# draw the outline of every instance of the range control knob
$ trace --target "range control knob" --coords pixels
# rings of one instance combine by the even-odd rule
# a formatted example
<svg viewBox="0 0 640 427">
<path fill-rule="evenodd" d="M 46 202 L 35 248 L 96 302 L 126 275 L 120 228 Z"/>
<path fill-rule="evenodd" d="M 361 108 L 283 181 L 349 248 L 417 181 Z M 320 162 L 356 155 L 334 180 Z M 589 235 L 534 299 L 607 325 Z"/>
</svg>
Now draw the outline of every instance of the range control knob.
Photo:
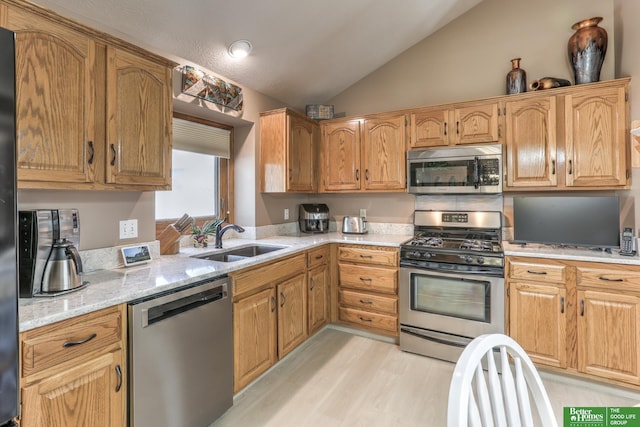
<svg viewBox="0 0 640 427">
<path fill-rule="evenodd" d="M 467 263 L 472 263 L 473 260 L 471 256 L 467 255 L 461 255 L 460 258 L 463 261 Z"/>
<path fill-rule="evenodd" d="M 422 254 L 423 258 L 427 259 L 431 258 L 432 254 L 428 252 L 425 252 Z"/>
<path fill-rule="evenodd" d="M 477 259 L 477 263 L 482 265 L 483 263 L 484 265 L 484 261 L 485 261 L 483 257 L 478 257 Z"/>
<path fill-rule="evenodd" d="M 420 254 L 421 255 L 419 251 L 413 251 L 408 253 L 409 257 L 414 258 L 420 258 Z"/>
</svg>

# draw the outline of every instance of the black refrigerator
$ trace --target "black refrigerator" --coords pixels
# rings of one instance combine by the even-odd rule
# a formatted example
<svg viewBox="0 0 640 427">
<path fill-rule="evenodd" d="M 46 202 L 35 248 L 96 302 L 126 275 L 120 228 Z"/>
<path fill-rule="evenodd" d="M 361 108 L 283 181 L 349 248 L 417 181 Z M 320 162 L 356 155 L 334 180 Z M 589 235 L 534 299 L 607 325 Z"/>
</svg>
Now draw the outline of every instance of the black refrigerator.
<svg viewBox="0 0 640 427">
<path fill-rule="evenodd" d="M 17 214 L 16 176 L 15 77 L 15 52 L 14 33 L 0 27 L 0 426 L 10 422 L 18 413 L 18 308 L 16 222 Z"/>
</svg>

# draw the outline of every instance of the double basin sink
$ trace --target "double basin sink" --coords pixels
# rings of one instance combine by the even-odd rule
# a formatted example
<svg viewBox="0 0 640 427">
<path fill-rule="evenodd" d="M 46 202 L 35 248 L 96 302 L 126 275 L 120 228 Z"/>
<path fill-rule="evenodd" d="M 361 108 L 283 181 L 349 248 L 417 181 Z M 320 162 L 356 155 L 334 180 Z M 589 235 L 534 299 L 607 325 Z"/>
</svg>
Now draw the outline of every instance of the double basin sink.
<svg viewBox="0 0 640 427">
<path fill-rule="evenodd" d="M 249 245 L 208 254 L 199 255 L 193 256 L 197 258 L 220 262 L 235 262 L 287 248 L 284 246 L 260 245 Z"/>
</svg>

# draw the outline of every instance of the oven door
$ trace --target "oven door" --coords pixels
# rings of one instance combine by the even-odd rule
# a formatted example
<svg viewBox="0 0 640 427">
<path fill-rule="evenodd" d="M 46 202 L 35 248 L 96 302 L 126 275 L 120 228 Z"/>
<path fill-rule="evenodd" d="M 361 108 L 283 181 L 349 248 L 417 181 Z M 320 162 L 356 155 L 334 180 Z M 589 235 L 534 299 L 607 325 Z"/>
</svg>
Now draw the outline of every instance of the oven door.
<svg viewBox="0 0 640 427">
<path fill-rule="evenodd" d="M 400 292 L 399 296 L 401 333 L 400 344 L 403 348 L 403 335 L 405 343 L 423 340 L 430 341 L 434 347 L 440 345 L 457 347 L 459 350 L 452 353 L 456 355 L 474 338 L 485 333 L 504 333 L 504 278 L 479 274 L 464 274 L 408 267 L 400 267 Z M 429 350 L 421 351 L 411 347 L 408 351 L 424 354 Z M 448 359 L 446 357 L 433 356 Z"/>
</svg>

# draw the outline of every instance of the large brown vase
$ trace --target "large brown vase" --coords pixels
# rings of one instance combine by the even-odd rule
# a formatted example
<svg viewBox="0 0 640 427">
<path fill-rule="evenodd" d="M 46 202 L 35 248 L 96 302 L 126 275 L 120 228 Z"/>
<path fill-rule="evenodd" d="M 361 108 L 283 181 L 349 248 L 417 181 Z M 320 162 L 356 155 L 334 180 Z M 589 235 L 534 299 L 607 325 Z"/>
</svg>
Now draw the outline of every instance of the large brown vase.
<svg viewBox="0 0 640 427">
<path fill-rule="evenodd" d="M 598 23 L 602 21 L 603 17 L 595 17 L 580 21 L 571 27 L 575 32 L 570 38 L 568 42 L 568 50 L 569 60 L 573 68 L 575 84 L 580 84 L 600 81 L 600 73 L 607 49 L 608 38 L 606 30 L 598 26 Z"/>
</svg>

